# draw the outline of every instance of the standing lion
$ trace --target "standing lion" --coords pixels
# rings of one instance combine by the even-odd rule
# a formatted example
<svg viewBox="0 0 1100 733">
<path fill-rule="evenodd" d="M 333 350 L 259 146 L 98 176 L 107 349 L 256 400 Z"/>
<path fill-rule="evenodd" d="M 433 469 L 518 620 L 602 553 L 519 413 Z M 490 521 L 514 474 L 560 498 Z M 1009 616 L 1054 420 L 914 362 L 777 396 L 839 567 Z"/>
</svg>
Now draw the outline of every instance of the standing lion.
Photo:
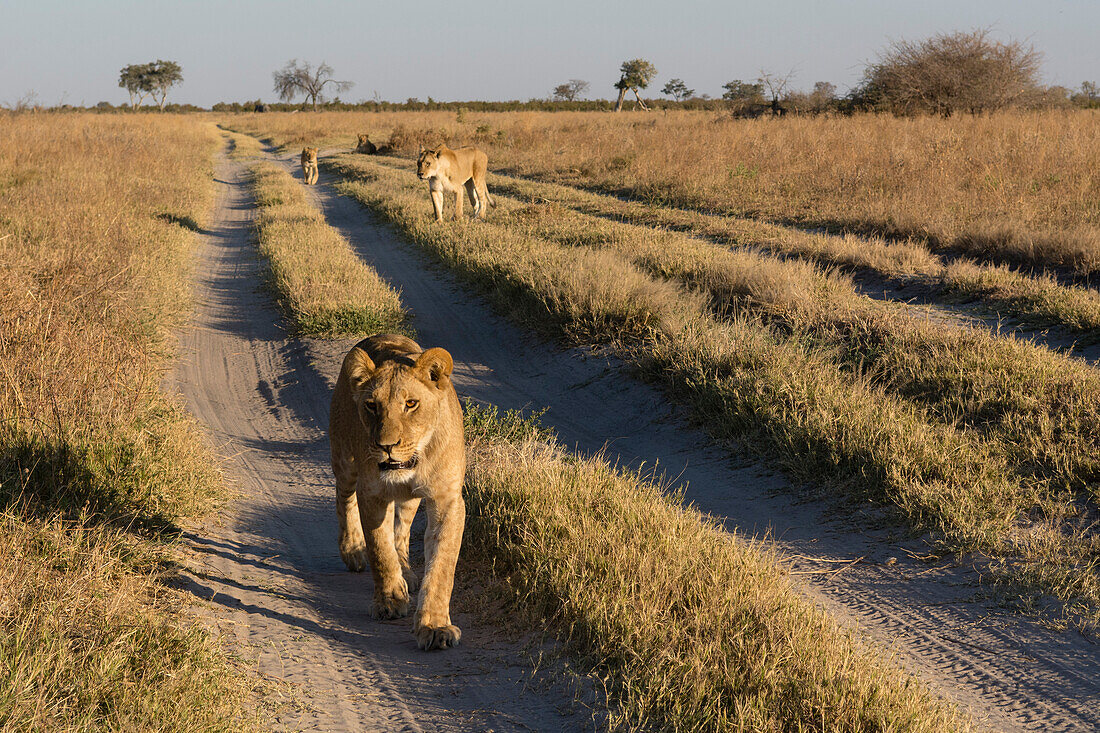
<svg viewBox="0 0 1100 733">
<path fill-rule="evenodd" d="M 464 526 L 465 506 L 461 491 L 465 473 L 465 451 L 461 407 L 451 380 L 453 358 L 442 347 L 425 350 L 406 336 L 382 333 L 359 342 L 345 357 L 336 385 L 331 406 L 329 435 L 336 486 L 340 554 L 348 569 L 361 572 L 368 564 L 375 584 L 371 614 L 380 620 L 402 617 L 409 613 L 410 592 L 417 589 L 418 580 L 409 563 L 410 526 L 422 500 L 426 506 L 425 563 L 413 627 L 419 648 L 427 650 L 457 646 L 462 631 L 451 622 L 449 605 Z"/>
<path fill-rule="evenodd" d="M 464 186 L 474 210 L 475 217 L 484 219 L 486 206 L 496 206 L 486 187 L 487 155 L 477 147 L 465 147 L 453 150 L 442 145 L 434 150 L 421 150 L 418 157 L 417 174 L 421 180 L 427 180 L 434 211 L 437 221 L 443 222 L 443 192 L 455 193 L 455 220 L 461 219 L 463 206 L 461 191 Z"/>
<path fill-rule="evenodd" d="M 306 185 L 313 185 L 317 183 L 318 177 L 318 148 L 314 147 L 305 147 L 301 154 L 301 164 Z"/>
</svg>

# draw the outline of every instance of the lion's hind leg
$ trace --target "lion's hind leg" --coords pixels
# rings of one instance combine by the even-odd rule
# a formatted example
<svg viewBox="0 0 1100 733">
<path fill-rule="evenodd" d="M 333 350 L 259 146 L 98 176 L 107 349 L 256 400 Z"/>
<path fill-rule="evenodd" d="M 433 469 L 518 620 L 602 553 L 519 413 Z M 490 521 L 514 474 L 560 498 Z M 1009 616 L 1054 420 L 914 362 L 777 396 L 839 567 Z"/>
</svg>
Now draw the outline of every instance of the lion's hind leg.
<svg viewBox="0 0 1100 733">
<path fill-rule="evenodd" d="M 464 185 L 476 218 L 483 218 L 483 204 L 480 198 L 473 178 L 470 178 Z"/>
</svg>

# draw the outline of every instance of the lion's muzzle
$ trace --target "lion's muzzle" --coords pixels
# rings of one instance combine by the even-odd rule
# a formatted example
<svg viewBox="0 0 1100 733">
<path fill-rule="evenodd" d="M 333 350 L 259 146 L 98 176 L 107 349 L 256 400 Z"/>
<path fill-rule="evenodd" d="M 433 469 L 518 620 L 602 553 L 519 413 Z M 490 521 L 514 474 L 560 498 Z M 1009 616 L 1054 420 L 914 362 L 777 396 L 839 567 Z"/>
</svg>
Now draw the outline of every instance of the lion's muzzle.
<svg viewBox="0 0 1100 733">
<path fill-rule="evenodd" d="M 418 456 L 414 454 L 408 460 L 401 462 L 390 459 L 379 462 L 379 472 L 398 470 L 406 470 L 414 468 L 418 462 Z"/>
</svg>

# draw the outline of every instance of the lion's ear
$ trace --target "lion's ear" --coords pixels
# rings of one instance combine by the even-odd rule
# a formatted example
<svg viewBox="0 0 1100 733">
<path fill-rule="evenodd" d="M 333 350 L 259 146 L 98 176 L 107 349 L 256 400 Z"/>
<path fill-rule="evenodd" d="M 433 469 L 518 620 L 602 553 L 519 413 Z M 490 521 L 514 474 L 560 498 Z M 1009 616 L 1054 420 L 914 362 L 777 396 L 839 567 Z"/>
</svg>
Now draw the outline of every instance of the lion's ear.
<svg viewBox="0 0 1100 733">
<path fill-rule="evenodd" d="M 453 360 L 450 354 L 443 348 L 435 347 L 423 352 L 416 361 L 416 369 L 425 372 L 429 379 L 441 388 L 444 384 L 445 378 L 450 376 L 453 370 Z"/>
<path fill-rule="evenodd" d="M 358 392 L 375 371 L 376 366 L 367 353 L 359 347 L 355 347 L 346 355 L 343 365 L 343 371 L 347 376 L 353 392 Z"/>
</svg>

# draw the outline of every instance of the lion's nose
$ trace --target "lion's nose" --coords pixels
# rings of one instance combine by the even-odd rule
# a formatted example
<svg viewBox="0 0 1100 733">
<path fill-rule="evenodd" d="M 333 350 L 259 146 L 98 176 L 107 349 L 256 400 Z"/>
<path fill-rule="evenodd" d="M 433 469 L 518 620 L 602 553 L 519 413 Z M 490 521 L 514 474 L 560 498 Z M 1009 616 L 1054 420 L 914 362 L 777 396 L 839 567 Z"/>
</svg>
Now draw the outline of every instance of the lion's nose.
<svg viewBox="0 0 1100 733">
<path fill-rule="evenodd" d="M 384 452 L 389 453 L 392 449 L 398 445 L 399 441 L 397 441 L 390 443 L 384 443 L 380 441 L 377 444 L 378 448 Z"/>
</svg>

